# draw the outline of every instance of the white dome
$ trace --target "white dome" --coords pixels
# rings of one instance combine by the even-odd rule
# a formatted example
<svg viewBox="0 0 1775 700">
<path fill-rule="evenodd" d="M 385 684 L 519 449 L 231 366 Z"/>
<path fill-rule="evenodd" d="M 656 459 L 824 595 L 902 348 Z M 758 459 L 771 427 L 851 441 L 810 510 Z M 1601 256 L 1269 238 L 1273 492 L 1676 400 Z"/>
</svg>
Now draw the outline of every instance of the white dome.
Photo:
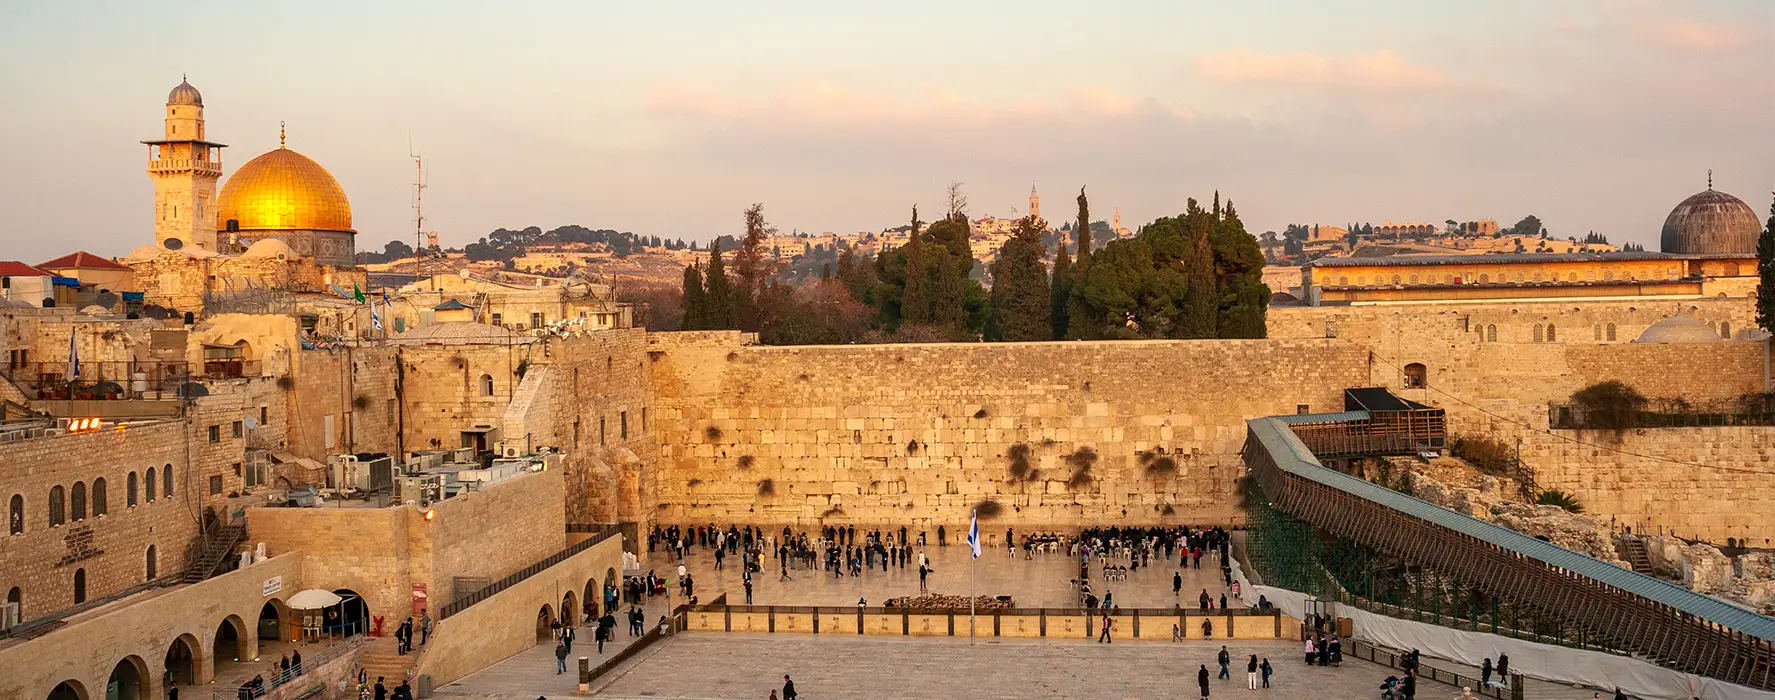
<svg viewBox="0 0 1775 700">
<path fill-rule="evenodd" d="M 266 238 L 255 242 L 241 255 L 245 258 L 274 258 L 286 260 L 297 258 L 296 253 L 288 244 L 281 240 L 273 238 Z"/>
<path fill-rule="evenodd" d="M 1690 317 L 1680 315 L 1664 319 L 1651 325 L 1633 342 L 1643 344 L 1709 343 L 1722 341 L 1719 330 L 1710 324 Z"/>
<path fill-rule="evenodd" d="M 157 245 L 150 244 L 138 247 L 126 256 L 125 260 L 150 260 L 156 258 L 167 250 Z"/>
</svg>

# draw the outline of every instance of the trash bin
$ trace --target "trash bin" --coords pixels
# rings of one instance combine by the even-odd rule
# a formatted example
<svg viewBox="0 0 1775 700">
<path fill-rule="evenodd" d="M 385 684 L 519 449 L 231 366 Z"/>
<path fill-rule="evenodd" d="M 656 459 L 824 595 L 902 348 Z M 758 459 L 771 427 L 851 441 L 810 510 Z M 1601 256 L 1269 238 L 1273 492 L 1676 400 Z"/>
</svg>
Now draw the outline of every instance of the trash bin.
<svg viewBox="0 0 1775 700">
<path fill-rule="evenodd" d="M 433 678 L 428 674 L 419 674 L 415 679 L 415 689 L 417 698 L 428 698 L 432 696 L 433 690 Z"/>
</svg>

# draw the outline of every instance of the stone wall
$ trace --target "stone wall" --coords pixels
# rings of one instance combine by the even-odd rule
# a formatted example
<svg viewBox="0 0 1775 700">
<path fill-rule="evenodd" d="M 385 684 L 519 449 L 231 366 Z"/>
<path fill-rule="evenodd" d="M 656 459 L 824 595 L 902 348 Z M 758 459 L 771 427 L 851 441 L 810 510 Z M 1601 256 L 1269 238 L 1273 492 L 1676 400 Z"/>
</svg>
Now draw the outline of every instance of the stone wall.
<svg viewBox="0 0 1775 700">
<path fill-rule="evenodd" d="M 538 645 L 537 622 L 541 614 L 557 620 L 568 596 L 579 613 L 586 594 L 599 595 L 606 577 L 620 576 L 622 544 L 620 537 L 611 537 L 574 556 L 434 624 L 434 633 L 414 673 L 430 675 L 438 687 Z M 581 633 L 582 644 L 595 646 L 589 631 Z M 567 620 L 578 621 L 576 614 Z"/>
<path fill-rule="evenodd" d="M 1095 525 L 1107 523 L 1225 523 L 1238 518 L 1233 496 L 1246 417 L 1342 409 L 1342 389 L 1368 383 L 1368 350 L 1337 340 L 1245 341 L 1164 341 L 779 347 L 744 346 L 739 334 L 654 334 L 651 349 L 662 455 L 655 487 L 657 518 L 664 522 L 841 523 L 946 525 L 959 534 L 973 506 L 989 499 L 1002 506 L 1002 521 L 1034 525 Z M 1018 454 L 1027 454 L 1027 471 L 1013 470 Z"/>
<path fill-rule="evenodd" d="M 396 452 L 396 431 L 401 418 L 395 396 L 397 347 L 367 344 L 360 346 L 341 346 L 326 350 L 302 350 L 297 355 L 298 366 L 293 385 L 287 393 L 288 449 L 291 453 L 325 463 L 327 455 L 333 453 Z"/>
<path fill-rule="evenodd" d="M 208 683 L 212 677 L 217 637 L 224 624 L 236 625 L 245 658 L 257 653 L 257 621 L 266 603 L 280 600 L 303 589 L 302 556 L 285 554 L 212 579 L 151 594 L 140 595 L 75 614 L 64 625 L 35 639 L 0 639 L 0 698 L 45 698 L 62 681 L 77 683 L 90 699 L 105 698 L 107 678 L 121 662 L 134 664 L 146 684 L 145 700 L 158 700 L 165 696 L 161 685 L 168 649 L 180 638 L 193 647 L 197 684 Z M 182 697 L 194 697 L 193 688 L 182 688 Z"/>
<path fill-rule="evenodd" d="M 0 443 L 0 502 L 11 526 L 13 498 L 22 508 L 19 523 L 24 531 L 0 541 L 0 595 L 19 588 L 23 621 L 54 614 L 76 606 L 75 574 L 83 578 L 85 601 L 95 601 L 149 582 L 149 550 L 153 548 L 154 580 L 181 576 L 206 507 L 222 501 L 244 453 L 243 440 L 232 433 L 232 421 L 239 419 L 240 403 L 235 396 L 211 396 L 188 407 L 186 418 L 134 424 L 126 427 Z M 51 493 L 58 488 L 64 517 L 59 525 L 50 524 Z M 102 480 L 104 514 L 95 514 Z M 171 493 L 165 489 L 167 469 L 173 472 Z M 130 496 L 132 480 L 136 484 L 134 505 Z M 222 494 L 212 493 L 214 485 L 222 486 Z M 148 482 L 152 470 L 152 500 Z M 213 443 L 210 426 L 217 426 Z"/>
<path fill-rule="evenodd" d="M 498 427 L 521 379 L 517 371 L 520 364 L 541 359 L 539 345 L 527 340 L 511 344 L 489 344 L 409 345 L 400 347 L 401 375 L 401 409 L 404 413 L 405 451 L 460 447 L 461 430 L 477 426 Z M 487 391 L 486 379 L 491 379 L 491 392 Z"/>
<path fill-rule="evenodd" d="M 353 590 L 365 598 L 373 614 L 396 620 L 413 613 L 415 584 L 424 584 L 430 608 L 435 610 L 451 602 L 455 577 L 497 579 L 565 548 L 565 519 L 558 505 L 563 497 L 561 473 L 541 472 L 518 476 L 476 492 L 433 503 L 431 520 L 416 506 L 375 507 L 249 508 L 250 536 L 254 543 L 264 542 L 272 554 L 302 550 L 309 558 L 307 575 L 316 587 Z"/>
</svg>

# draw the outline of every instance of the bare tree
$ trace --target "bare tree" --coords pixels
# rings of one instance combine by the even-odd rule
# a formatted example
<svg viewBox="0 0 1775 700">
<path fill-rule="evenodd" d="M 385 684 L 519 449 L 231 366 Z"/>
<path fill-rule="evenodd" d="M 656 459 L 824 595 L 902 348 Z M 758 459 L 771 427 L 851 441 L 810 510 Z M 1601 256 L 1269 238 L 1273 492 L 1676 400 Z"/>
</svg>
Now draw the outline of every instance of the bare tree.
<svg viewBox="0 0 1775 700">
<path fill-rule="evenodd" d="M 957 220 L 965 218 L 968 205 L 968 199 L 962 188 L 964 183 L 960 181 L 953 181 L 948 185 L 947 208 L 947 214 L 948 218 Z"/>
</svg>

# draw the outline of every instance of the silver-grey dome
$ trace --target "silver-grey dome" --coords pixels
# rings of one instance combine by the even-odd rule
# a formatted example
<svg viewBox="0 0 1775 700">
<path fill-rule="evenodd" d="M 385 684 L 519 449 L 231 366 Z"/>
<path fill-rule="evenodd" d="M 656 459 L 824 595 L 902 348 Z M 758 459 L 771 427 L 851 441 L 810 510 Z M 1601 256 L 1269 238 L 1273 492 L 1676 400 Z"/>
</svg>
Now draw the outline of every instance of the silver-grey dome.
<svg viewBox="0 0 1775 700">
<path fill-rule="evenodd" d="M 200 92 L 183 79 L 181 83 L 170 91 L 167 105 L 188 105 L 203 106 L 202 98 Z"/>
<path fill-rule="evenodd" d="M 1634 342 L 1640 344 L 1701 343 L 1721 342 L 1718 329 L 1707 323 L 1691 317 L 1679 315 L 1660 320 L 1647 328 Z"/>
<path fill-rule="evenodd" d="M 1734 254 L 1755 255 L 1762 226 L 1755 213 L 1748 205 L 1734 196 L 1710 188 L 1684 200 L 1672 210 L 1663 226 L 1660 245 L 1661 252 L 1684 254 Z"/>
</svg>

